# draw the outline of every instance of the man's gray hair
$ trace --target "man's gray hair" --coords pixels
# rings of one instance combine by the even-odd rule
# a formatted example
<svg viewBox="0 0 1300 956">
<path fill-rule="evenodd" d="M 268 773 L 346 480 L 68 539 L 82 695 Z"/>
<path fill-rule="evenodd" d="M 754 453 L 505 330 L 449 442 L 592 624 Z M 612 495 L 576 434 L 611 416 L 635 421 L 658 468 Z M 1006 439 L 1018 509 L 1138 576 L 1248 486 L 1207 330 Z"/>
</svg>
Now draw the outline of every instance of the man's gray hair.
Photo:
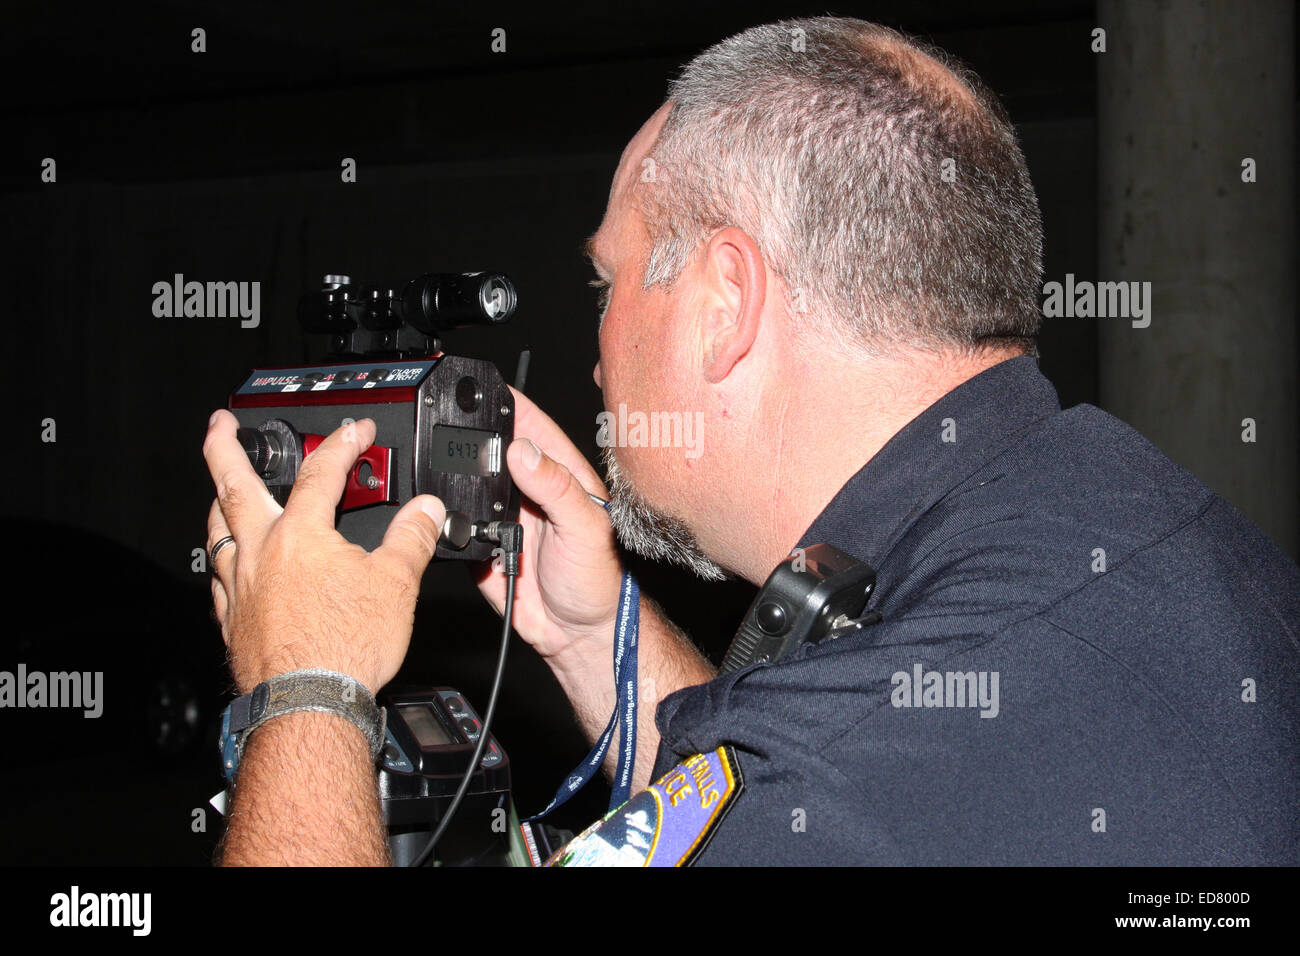
<svg viewBox="0 0 1300 956">
<path fill-rule="evenodd" d="M 722 41 L 693 59 L 669 88 L 673 106 L 635 191 L 652 240 L 643 287 L 671 286 L 702 243 L 723 226 L 737 226 L 757 241 L 766 263 L 785 283 L 796 332 L 867 354 L 884 354 L 897 345 L 972 353 L 988 345 L 1012 345 L 1033 353 L 1040 320 L 1041 222 L 1037 202 L 1013 127 L 995 96 L 973 75 L 943 53 L 887 28 L 852 19 L 823 17 L 764 24 Z"/>
</svg>

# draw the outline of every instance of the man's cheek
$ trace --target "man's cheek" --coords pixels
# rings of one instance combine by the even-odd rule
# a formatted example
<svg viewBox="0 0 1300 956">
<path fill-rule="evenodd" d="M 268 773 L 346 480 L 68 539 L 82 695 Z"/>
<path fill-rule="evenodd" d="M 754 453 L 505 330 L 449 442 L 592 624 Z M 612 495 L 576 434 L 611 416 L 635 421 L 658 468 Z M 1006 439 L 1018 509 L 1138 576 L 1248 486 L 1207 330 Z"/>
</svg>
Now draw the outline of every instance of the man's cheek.
<svg viewBox="0 0 1300 956">
<path fill-rule="evenodd" d="M 613 335 L 602 335 L 601 344 L 601 360 L 599 364 L 601 382 L 600 386 L 604 405 L 607 411 L 614 413 L 620 400 L 627 400 L 622 397 L 627 387 L 628 383 L 617 341 Z"/>
<path fill-rule="evenodd" d="M 606 404 L 608 408 L 608 397 L 618 378 L 617 359 L 617 353 L 614 335 L 607 322 L 602 328 L 598 337 L 598 359 L 596 370 L 599 386 L 606 399 Z"/>
</svg>

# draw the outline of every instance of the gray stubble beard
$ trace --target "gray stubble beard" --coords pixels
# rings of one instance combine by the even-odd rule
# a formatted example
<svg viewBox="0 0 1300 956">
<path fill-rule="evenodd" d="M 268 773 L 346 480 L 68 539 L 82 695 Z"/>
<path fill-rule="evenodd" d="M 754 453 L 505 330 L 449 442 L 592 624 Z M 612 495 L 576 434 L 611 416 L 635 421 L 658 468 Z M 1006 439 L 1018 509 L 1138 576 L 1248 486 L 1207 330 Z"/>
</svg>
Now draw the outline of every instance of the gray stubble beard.
<svg viewBox="0 0 1300 956">
<path fill-rule="evenodd" d="M 731 576 L 703 553 L 694 534 L 682 521 L 651 506 L 635 488 L 617 460 L 614 447 L 610 445 L 602 448 L 602 458 L 606 472 L 606 484 L 610 494 L 609 516 L 618 539 L 626 549 L 649 559 L 679 565 L 706 581 L 724 581 Z"/>
</svg>

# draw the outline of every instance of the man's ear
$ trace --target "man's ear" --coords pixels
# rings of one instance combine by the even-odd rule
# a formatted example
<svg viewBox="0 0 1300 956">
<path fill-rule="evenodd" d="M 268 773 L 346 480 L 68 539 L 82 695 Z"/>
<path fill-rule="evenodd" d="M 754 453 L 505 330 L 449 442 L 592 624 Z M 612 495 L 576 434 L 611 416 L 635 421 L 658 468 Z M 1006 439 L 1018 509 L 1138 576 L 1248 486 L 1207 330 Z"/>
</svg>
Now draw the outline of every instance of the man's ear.
<svg viewBox="0 0 1300 956">
<path fill-rule="evenodd" d="M 702 325 L 705 378 L 711 385 L 721 382 L 750 350 L 756 340 L 763 311 L 766 291 L 766 271 L 759 248 L 752 238 L 739 228 L 727 226 L 711 237 L 703 252 L 703 294 Z"/>
</svg>

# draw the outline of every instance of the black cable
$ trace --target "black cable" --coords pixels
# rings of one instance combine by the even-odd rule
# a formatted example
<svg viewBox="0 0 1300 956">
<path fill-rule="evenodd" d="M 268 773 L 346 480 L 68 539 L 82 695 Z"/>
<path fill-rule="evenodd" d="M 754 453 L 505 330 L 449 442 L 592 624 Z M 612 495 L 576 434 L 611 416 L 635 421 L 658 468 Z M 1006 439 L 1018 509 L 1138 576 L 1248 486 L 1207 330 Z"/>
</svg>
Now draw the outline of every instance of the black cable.
<svg viewBox="0 0 1300 956">
<path fill-rule="evenodd" d="M 502 684 L 510 638 L 518 563 L 518 549 L 512 556 L 508 550 L 506 557 L 506 590 L 501 643 L 487 708 L 481 724 L 478 742 L 460 784 L 438 826 L 422 851 L 409 865 L 413 867 L 422 866 L 434 852 L 437 843 L 446 830 L 468 789 L 490 739 L 490 731 Z"/>
</svg>

